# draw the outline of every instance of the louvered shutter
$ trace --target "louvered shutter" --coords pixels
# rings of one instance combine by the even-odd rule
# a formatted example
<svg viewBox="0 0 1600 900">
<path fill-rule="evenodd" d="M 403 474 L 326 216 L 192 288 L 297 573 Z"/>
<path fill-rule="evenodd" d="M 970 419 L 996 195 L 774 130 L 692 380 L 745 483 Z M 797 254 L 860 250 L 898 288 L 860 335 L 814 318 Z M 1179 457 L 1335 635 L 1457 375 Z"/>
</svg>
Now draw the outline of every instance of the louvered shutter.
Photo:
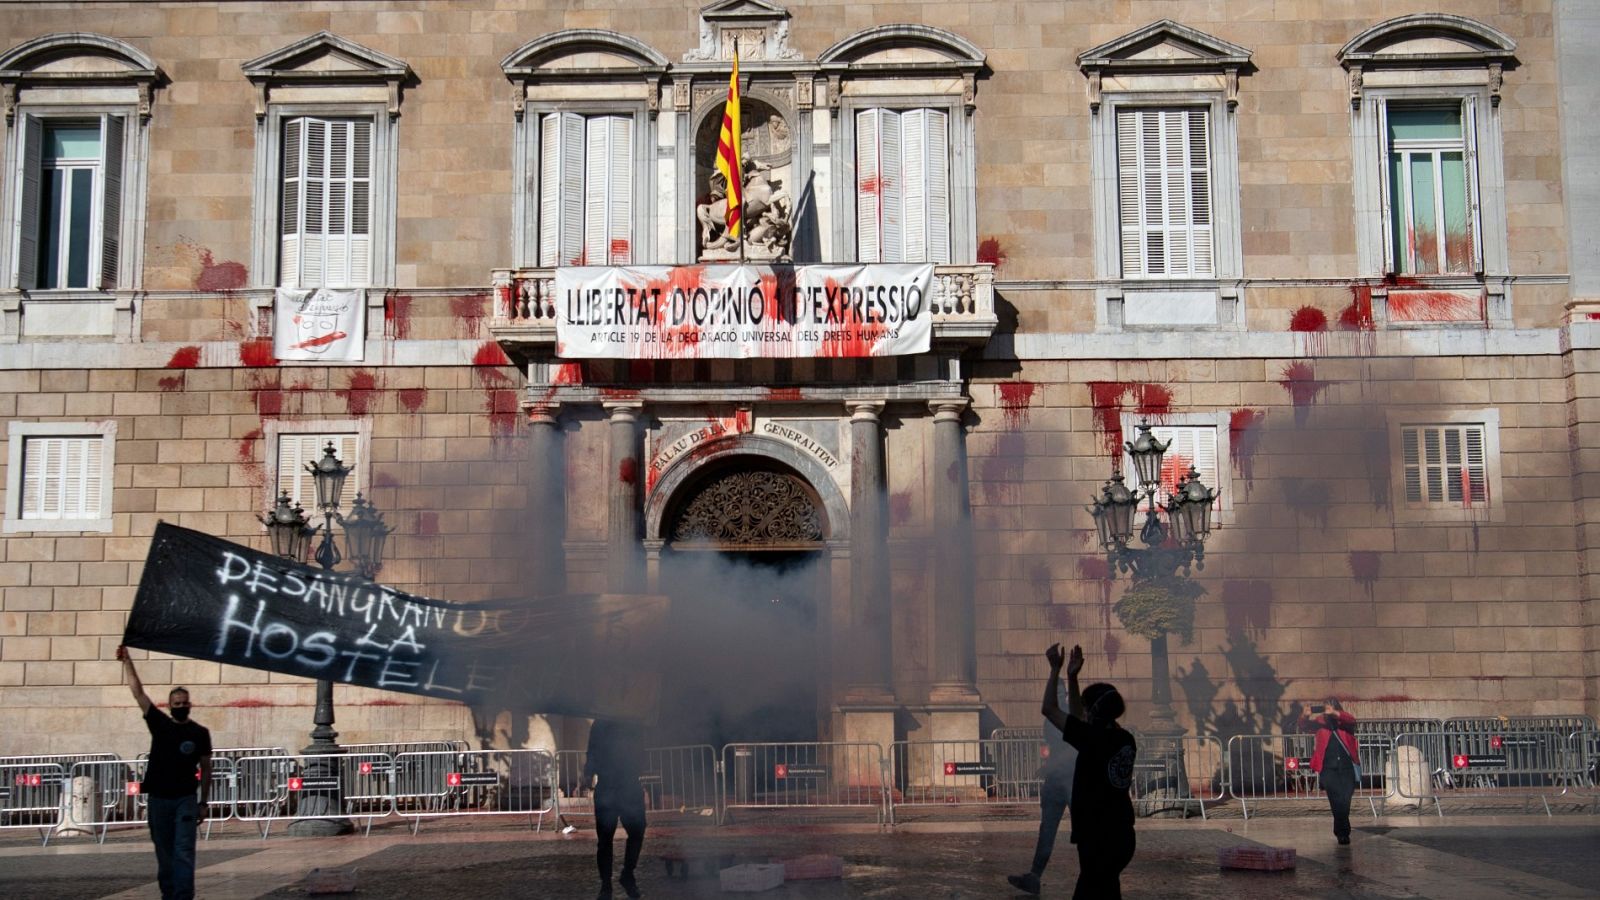
<svg viewBox="0 0 1600 900">
<path fill-rule="evenodd" d="M 351 152 L 349 197 L 348 268 L 346 285 L 351 286 L 368 286 L 371 282 L 371 206 L 373 158 L 373 123 L 369 120 L 357 120 L 349 123 L 351 131 Z"/>
<path fill-rule="evenodd" d="M 879 144 L 883 111 L 876 109 L 858 111 L 856 118 L 857 236 L 857 262 L 879 262 L 882 254 L 881 227 L 881 189 L 880 148 Z"/>
<path fill-rule="evenodd" d="M 1209 112 L 1203 109 L 1120 109 L 1117 114 L 1118 178 L 1122 270 L 1125 277 L 1154 276 L 1186 277 L 1214 275 Z"/>
<path fill-rule="evenodd" d="M 1209 121 L 1209 111 L 1193 109 L 1186 112 L 1187 160 L 1187 174 L 1188 226 L 1190 230 L 1190 274 L 1196 276 L 1209 276 L 1215 274 L 1211 184 L 1211 155 Z"/>
<path fill-rule="evenodd" d="M 1405 426 L 1402 431 L 1402 462 L 1407 502 L 1414 503 L 1471 506 L 1488 502 L 1486 443 L 1485 425 L 1477 424 L 1462 425 L 1425 425 Z"/>
<path fill-rule="evenodd" d="M 1486 452 L 1484 426 L 1472 425 L 1462 429 L 1464 448 L 1464 466 L 1461 478 L 1462 490 L 1468 504 L 1480 504 L 1488 501 Z"/>
<path fill-rule="evenodd" d="M 22 492 L 20 518 L 27 519 L 73 520 L 100 518 L 103 497 L 102 468 L 103 439 L 98 437 L 24 437 Z"/>
<path fill-rule="evenodd" d="M 280 219 L 280 284 L 287 286 L 298 286 L 301 254 L 301 212 L 304 201 L 304 151 L 303 142 L 304 120 L 296 118 L 285 121 L 282 142 L 282 177 Z"/>
<path fill-rule="evenodd" d="M 280 434 L 277 463 L 277 492 L 288 490 L 292 505 L 297 503 L 307 510 L 315 511 L 316 497 L 314 478 L 305 468 L 306 464 L 314 462 L 322 457 L 324 447 L 332 440 L 339 458 L 346 466 L 359 466 L 361 461 L 357 459 L 358 437 L 355 433 L 303 434 Z M 340 508 L 347 511 L 357 491 L 357 478 L 354 472 L 345 481 L 340 497 Z"/>
<path fill-rule="evenodd" d="M 1480 274 L 1485 271 L 1482 251 L 1483 239 L 1478 172 L 1478 156 L 1475 98 L 1469 96 L 1463 100 L 1463 134 L 1466 158 L 1465 175 L 1467 181 L 1469 206 L 1468 213 L 1473 245 L 1472 250 L 1473 272 Z"/>
<path fill-rule="evenodd" d="M 925 258 L 908 260 L 914 262 L 948 263 L 951 259 L 950 238 L 950 198 L 949 115 L 941 110 L 924 110 L 926 132 L 927 176 L 927 253 Z"/>
<path fill-rule="evenodd" d="M 633 138 L 633 121 L 629 116 L 608 116 L 608 126 L 611 134 L 610 147 L 610 202 L 607 213 L 609 222 L 606 258 L 610 265 L 626 265 L 632 262 L 634 167 Z"/>
<path fill-rule="evenodd" d="M 584 162 L 584 228 L 583 259 L 590 265 L 627 264 L 631 254 L 632 198 L 632 123 L 630 118 L 617 116 L 593 116 L 586 121 L 586 152 Z"/>
<path fill-rule="evenodd" d="M 1405 427 L 1402 433 L 1402 461 L 1407 502 L 1418 503 L 1423 501 L 1423 471 L 1421 451 L 1420 429 L 1413 427 Z"/>
<path fill-rule="evenodd" d="M 327 151 L 329 135 L 329 122 L 307 118 L 304 122 L 302 223 L 301 232 L 301 264 L 297 286 L 320 286 L 324 283 L 326 252 L 327 216 Z"/>
<path fill-rule="evenodd" d="M 926 133 L 926 110 L 917 109 L 900 113 L 902 148 L 901 176 L 903 209 L 902 224 L 902 244 L 894 262 L 921 262 L 927 259 L 928 197 L 927 185 L 929 181 Z"/>
<path fill-rule="evenodd" d="M 1141 198 L 1142 179 L 1139 152 L 1140 142 L 1139 137 L 1140 115 L 1138 111 L 1119 109 L 1116 119 L 1119 207 L 1122 269 L 1124 277 L 1134 277 L 1145 273 L 1143 262 L 1144 234 Z"/>
<path fill-rule="evenodd" d="M 102 194 L 100 203 L 101 217 L 101 268 L 100 287 L 104 290 L 112 290 L 118 286 L 119 274 L 125 132 L 125 118 L 120 116 L 106 115 L 102 117 L 102 149 L 100 189 Z"/>
<path fill-rule="evenodd" d="M 585 131 L 584 117 L 571 113 L 552 113 L 544 115 L 541 122 L 540 199 L 540 230 L 539 257 L 541 266 L 579 265 L 584 254 L 583 216 L 585 201 L 584 165 Z"/>
<path fill-rule="evenodd" d="M 539 229 L 538 252 L 539 265 L 547 267 L 558 265 L 557 251 L 560 217 L 560 177 L 562 169 L 560 113 L 548 113 L 540 118 L 539 151 Z"/>
<path fill-rule="evenodd" d="M 901 113 L 882 109 L 879 133 L 880 261 L 888 263 L 906 261 L 905 255 L 903 126 Z"/>
<path fill-rule="evenodd" d="M 21 150 L 17 163 L 20 168 L 18 175 L 19 190 L 17 219 L 18 231 L 14 242 L 15 258 L 13 288 L 30 289 L 37 287 L 38 242 L 40 230 L 40 204 L 43 151 L 43 125 L 37 117 L 22 114 L 17 120 L 21 127 Z"/>
<path fill-rule="evenodd" d="M 1397 187 L 1391 174 L 1391 159 L 1393 152 L 1389 134 L 1387 102 L 1379 101 L 1375 108 L 1378 149 L 1378 165 L 1380 208 L 1385 236 L 1382 242 L 1383 252 L 1382 263 L 1385 274 L 1397 272 L 1396 247 L 1399 240 L 1398 228 L 1399 224 L 1395 216 L 1398 199 L 1394 193 Z M 1412 499 L 1408 492 L 1408 500 Z"/>
</svg>

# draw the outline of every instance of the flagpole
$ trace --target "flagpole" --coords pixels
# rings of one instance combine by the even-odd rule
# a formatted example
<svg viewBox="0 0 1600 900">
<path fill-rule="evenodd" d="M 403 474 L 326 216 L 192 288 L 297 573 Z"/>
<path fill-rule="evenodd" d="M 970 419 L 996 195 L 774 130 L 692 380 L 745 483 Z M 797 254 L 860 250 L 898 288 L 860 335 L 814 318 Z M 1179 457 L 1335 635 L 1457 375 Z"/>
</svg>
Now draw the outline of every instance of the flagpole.
<svg viewBox="0 0 1600 900">
<path fill-rule="evenodd" d="M 743 219 L 742 164 L 742 158 L 735 158 L 733 168 L 739 181 L 738 242 L 739 263 L 742 267 L 746 262 L 745 239 L 745 223 Z M 738 65 L 738 38 L 734 37 L 734 72 L 735 86 L 737 89 Z M 738 121 L 739 126 L 742 130 L 742 96 L 736 95 L 736 100 L 740 105 Z M 742 156 L 742 139 L 740 145 L 740 153 L 735 156 Z"/>
</svg>

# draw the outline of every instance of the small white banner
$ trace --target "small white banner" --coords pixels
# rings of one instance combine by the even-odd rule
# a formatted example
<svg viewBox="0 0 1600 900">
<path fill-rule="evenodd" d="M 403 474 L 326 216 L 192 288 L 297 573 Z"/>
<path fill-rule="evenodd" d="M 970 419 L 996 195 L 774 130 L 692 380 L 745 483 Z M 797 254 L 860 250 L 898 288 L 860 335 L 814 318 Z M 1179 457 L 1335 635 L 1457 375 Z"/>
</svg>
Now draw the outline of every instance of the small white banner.
<svg viewBox="0 0 1600 900">
<path fill-rule="evenodd" d="M 363 291 L 356 289 L 302 289 L 278 288 L 275 296 L 274 355 L 281 360 L 316 360 L 358 362 L 364 360 L 365 306 Z"/>
<path fill-rule="evenodd" d="M 692 359 L 718 358 L 863 357 L 916 354 L 929 350 L 932 330 L 931 295 L 933 266 L 929 263 L 795 266 L 563 267 L 556 269 L 557 355 L 564 358 Z"/>
</svg>

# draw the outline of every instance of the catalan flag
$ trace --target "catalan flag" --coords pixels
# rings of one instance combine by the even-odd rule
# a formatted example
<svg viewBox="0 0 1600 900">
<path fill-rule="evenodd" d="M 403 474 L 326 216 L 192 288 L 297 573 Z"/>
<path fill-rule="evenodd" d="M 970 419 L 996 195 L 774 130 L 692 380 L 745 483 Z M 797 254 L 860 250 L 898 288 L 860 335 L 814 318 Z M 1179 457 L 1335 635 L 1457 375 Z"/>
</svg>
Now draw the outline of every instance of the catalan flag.
<svg viewBox="0 0 1600 900">
<path fill-rule="evenodd" d="M 715 163 L 717 171 L 724 176 L 727 186 L 726 222 L 728 227 L 728 236 L 737 238 L 741 236 L 742 203 L 741 122 L 740 112 L 738 50 L 735 44 L 733 55 L 733 65 L 720 133 Z"/>
</svg>

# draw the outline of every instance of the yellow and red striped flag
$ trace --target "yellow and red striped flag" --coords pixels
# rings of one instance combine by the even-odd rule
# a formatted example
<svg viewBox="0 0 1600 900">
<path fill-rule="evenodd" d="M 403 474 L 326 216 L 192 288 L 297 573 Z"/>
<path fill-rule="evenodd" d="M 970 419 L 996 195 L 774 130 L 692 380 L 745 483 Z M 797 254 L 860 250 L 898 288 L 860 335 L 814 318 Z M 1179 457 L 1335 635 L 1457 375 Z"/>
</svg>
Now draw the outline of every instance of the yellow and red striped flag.
<svg viewBox="0 0 1600 900">
<path fill-rule="evenodd" d="M 735 43 L 733 54 L 733 65 L 720 133 L 715 164 L 717 170 L 725 178 L 727 186 L 727 199 L 725 216 L 729 237 L 739 237 L 742 217 L 742 184 L 741 121 L 740 113 L 738 51 Z"/>
</svg>

